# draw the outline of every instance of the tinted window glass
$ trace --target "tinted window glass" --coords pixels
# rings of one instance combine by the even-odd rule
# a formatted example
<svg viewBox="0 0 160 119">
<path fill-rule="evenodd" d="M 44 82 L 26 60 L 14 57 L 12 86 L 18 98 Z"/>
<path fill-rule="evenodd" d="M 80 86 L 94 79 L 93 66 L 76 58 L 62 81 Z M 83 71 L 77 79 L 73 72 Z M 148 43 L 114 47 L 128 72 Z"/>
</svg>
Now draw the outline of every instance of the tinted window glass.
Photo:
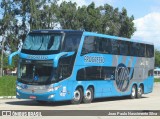
<svg viewBox="0 0 160 119">
<path fill-rule="evenodd" d="M 119 42 L 120 55 L 128 55 L 129 50 L 128 46 L 129 48 L 129 43 L 126 41 L 119 41 Z"/>
<path fill-rule="evenodd" d="M 118 54 L 118 42 L 115 40 L 112 41 L 112 39 L 103 38 L 99 37 L 90 37 L 92 36 L 88 37 L 85 38 L 82 50 L 82 54 L 93 53 L 101 53 L 112 54 L 112 49 L 114 50 L 113 53 Z"/>
<path fill-rule="evenodd" d="M 46 34 L 40 33 L 38 34 L 32 33 L 28 35 L 25 40 L 23 44 L 23 45 L 22 49 L 26 50 L 41 51 L 46 51 L 46 50 L 48 51 L 59 50 L 60 45 L 62 37 L 62 34 Z"/>
<path fill-rule="evenodd" d="M 80 80 L 107 80 L 114 79 L 115 75 L 114 77 L 115 73 L 115 67 L 105 67 L 95 66 L 91 66 L 93 67 L 89 67 L 83 68 L 79 70 L 78 70 L 77 74 L 77 78 L 75 79 Z"/>
<path fill-rule="evenodd" d="M 108 38 L 103 38 L 99 37 L 89 36 L 90 37 L 86 37 L 83 45 L 82 54 L 93 53 L 101 53 L 105 54 L 122 55 L 127 56 L 144 57 L 153 57 L 154 55 L 154 49 L 153 45 L 147 45 L 147 49 L 146 46 L 146 44 L 139 43 L 126 41 L 121 40 L 117 40 Z"/>
<path fill-rule="evenodd" d="M 96 42 L 97 46 L 97 52 L 101 53 L 105 53 L 106 47 L 107 47 L 106 40 L 101 38 L 98 38 Z"/>
<path fill-rule="evenodd" d="M 63 45 L 62 51 L 70 52 L 71 51 L 77 51 L 78 49 L 79 44 L 81 39 L 81 35 L 79 34 L 66 34 Z"/>
<path fill-rule="evenodd" d="M 145 44 L 139 44 L 139 55 L 137 56 L 141 57 L 145 57 Z"/>
<path fill-rule="evenodd" d="M 119 55 L 119 45 L 117 40 L 112 39 L 111 41 L 112 49 L 111 54 Z"/>
<path fill-rule="evenodd" d="M 139 48 L 139 44 L 137 43 L 131 42 L 130 45 L 130 49 L 129 47 L 130 51 L 129 49 L 130 53 L 130 56 L 138 56 Z"/>
<path fill-rule="evenodd" d="M 111 44 L 111 39 L 103 38 L 98 38 L 96 42 L 97 46 L 97 52 L 102 53 L 110 54 L 111 52 L 111 47 L 112 49 Z"/>
<path fill-rule="evenodd" d="M 84 41 L 83 47 L 82 50 L 82 54 L 92 53 L 96 52 L 96 46 L 95 48 L 96 44 L 95 37 L 86 37 Z"/>
<path fill-rule="evenodd" d="M 153 57 L 154 55 L 154 49 L 153 45 L 146 45 L 146 56 L 149 57 Z"/>
</svg>

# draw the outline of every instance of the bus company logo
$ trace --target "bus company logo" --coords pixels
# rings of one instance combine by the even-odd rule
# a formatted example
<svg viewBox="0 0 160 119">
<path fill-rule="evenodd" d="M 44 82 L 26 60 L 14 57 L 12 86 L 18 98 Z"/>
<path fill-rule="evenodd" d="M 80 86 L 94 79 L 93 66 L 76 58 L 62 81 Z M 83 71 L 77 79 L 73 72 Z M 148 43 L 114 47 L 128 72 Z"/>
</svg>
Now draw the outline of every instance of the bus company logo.
<svg viewBox="0 0 160 119">
<path fill-rule="evenodd" d="M 28 55 L 27 58 L 30 59 L 37 59 L 44 60 L 48 59 L 48 56 L 38 55 Z"/>
<path fill-rule="evenodd" d="M 105 58 L 101 56 L 84 56 L 84 61 L 90 63 L 105 63 Z"/>
<path fill-rule="evenodd" d="M 116 67 L 115 75 L 115 79 L 116 85 L 119 91 L 124 92 L 126 91 L 129 85 L 130 79 L 130 75 L 129 77 L 130 73 L 129 68 L 128 68 L 123 64 L 122 63 L 120 64 Z"/>
</svg>

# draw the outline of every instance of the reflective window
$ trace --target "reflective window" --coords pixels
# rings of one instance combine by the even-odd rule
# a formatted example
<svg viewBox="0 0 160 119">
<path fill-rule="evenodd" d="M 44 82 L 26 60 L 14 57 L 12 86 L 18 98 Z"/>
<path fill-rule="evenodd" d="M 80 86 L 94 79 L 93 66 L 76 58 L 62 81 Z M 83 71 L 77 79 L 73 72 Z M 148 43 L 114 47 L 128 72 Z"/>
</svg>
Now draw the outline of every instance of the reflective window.
<svg viewBox="0 0 160 119">
<path fill-rule="evenodd" d="M 23 60 L 21 61 L 20 62 L 18 68 L 18 80 L 23 83 L 32 84 L 41 85 L 39 84 L 43 85 L 41 84 L 46 84 L 58 81 L 56 76 L 56 72 L 54 70 L 53 66 L 52 61 L 35 61 L 27 60 Z"/>
<path fill-rule="evenodd" d="M 86 37 L 84 41 L 84 42 L 82 50 L 82 54 L 93 53 L 97 52 L 96 49 L 95 45 L 96 47 L 96 42 L 95 37 Z"/>
<path fill-rule="evenodd" d="M 93 53 L 95 53 L 109 54 L 118 55 L 129 56 L 142 57 L 153 57 L 154 55 L 154 46 L 152 45 L 148 45 L 141 43 L 126 41 L 116 39 L 104 38 L 92 36 L 88 37 L 86 37 L 84 41 L 82 52 L 82 54 Z"/>
<path fill-rule="evenodd" d="M 63 45 L 62 51 L 67 51 L 65 52 L 73 51 L 77 51 L 78 49 L 79 44 L 81 39 L 81 35 L 79 34 L 66 34 Z"/>
<path fill-rule="evenodd" d="M 120 55 L 129 55 L 129 42 L 125 41 L 121 41 L 120 39 L 119 43 Z"/>
<path fill-rule="evenodd" d="M 146 45 L 146 56 L 149 57 L 154 57 L 154 49 L 153 45 Z"/>
<path fill-rule="evenodd" d="M 33 33 L 35 34 L 31 33 L 33 34 L 29 34 L 26 38 L 23 44 L 23 45 L 22 49 L 27 50 L 45 51 L 46 50 L 59 50 L 60 46 L 61 38 L 62 40 L 62 35 L 60 34 L 43 34 L 41 33 L 37 34 Z"/>
<path fill-rule="evenodd" d="M 131 42 L 130 45 L 130 49 L 129 47 L 130 51 L 129 49 L 130 53 L 130 56 L 138 56 L 139 52 L 139 44 L 134 42 Z"/>
<path fill-rule="evenodd" d="M 119 45 L 117 40 L 112 39 L 111 41 L 112 49 L 111 54 L 119 55 Z"/>
<path fill-rule="evenodd" d="M 145 57 L 145 44 L 140 43 L 139 46 L 139 55 L 137 56 L 141 57 Z"/>
</svg>

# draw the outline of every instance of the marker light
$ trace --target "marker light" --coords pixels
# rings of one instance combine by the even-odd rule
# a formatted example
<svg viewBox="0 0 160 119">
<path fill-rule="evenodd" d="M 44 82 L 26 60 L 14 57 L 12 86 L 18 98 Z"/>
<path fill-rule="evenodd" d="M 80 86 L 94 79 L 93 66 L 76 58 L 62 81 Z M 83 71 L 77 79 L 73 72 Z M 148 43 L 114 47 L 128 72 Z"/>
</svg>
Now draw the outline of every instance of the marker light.
<svg viewBox="0 0 160 119">
<path fill-rule="evenodd" d="M 48 99 L 50 99 L 54 97 L 55 95 L 53 95 L 53 94 L 49 96 Z"/>
</svg>

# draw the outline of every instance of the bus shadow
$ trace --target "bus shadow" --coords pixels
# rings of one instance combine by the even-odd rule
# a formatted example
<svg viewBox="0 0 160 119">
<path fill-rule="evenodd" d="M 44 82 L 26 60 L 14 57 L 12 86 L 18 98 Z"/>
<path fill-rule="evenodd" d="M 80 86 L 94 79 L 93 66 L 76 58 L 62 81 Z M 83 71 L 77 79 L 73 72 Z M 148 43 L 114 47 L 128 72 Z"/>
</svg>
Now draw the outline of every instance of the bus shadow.
<svg viewBox="0 0 160 119">
<path fill-rule="evenodd" d="M 132 99 L 128 96 L 123 96 L 121 97 L 111 97 L 101 98 L 95 99 L 92 103 L 105 102 L 117 101 L 124 100 L 134 100 Z M 139 99 L 147 98 L 149 98 L 144 96 Z"/>
<path fill-rule="evenodd" d="M 16 105 L 31 106 L 58 106 L 73 105 L 69 102 L 71 101 L 54 102 L 49 102 L 42 104 L 43 103 L 39 103 L 33 100 L 20 100 L 18 101 L 14 101 L 6 102 L 6 104 L 12 105 Z M 113 101 L 126 100 L 133 100 L 126 96 L 124 97 L 114 97 L 102 98 L 96 99 L 91 103 L 109 102 Z M 141 99 L 145 98 L 149 98 L 147 97 L 142 97 Z"/>
<path fill-rule="evenodd" d="M 24 101 L 21 100 L 19 101 L 14 101 L 6 102 L 6 104 L 13 105 L 17 105 L 30 106 L 62 106 L 69 105 L 72 104 L 68 101 L 58 102 L 51 102 L 43 103 L 39 103 L 33 100 L 22 100 Z"/>
</svg>

